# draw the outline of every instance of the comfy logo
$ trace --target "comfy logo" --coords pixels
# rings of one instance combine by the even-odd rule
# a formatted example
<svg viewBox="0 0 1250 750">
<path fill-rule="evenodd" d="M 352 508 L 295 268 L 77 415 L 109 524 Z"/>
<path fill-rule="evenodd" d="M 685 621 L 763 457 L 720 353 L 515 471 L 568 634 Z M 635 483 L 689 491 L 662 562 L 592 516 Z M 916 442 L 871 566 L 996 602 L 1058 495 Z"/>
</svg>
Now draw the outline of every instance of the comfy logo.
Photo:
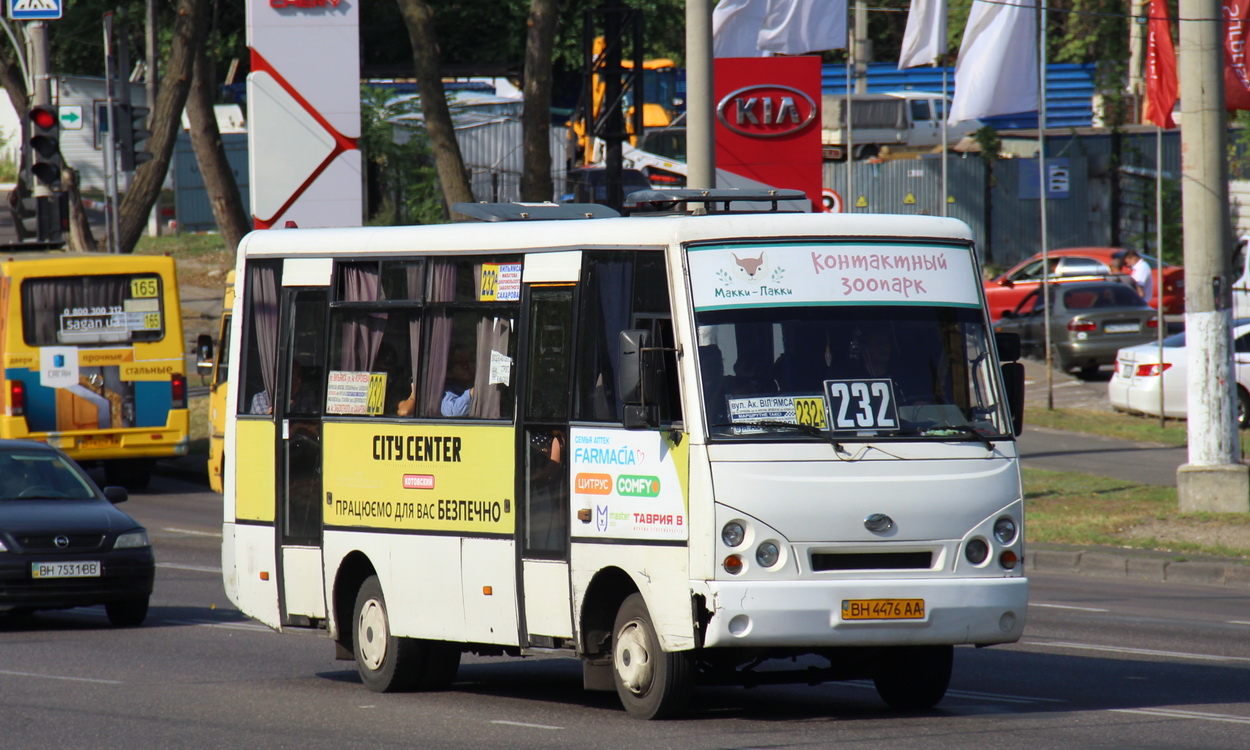
<svg viewBox="0 0 1250 750">
<path fill-rule="evenodd" d="M 594 473 L 578 473 L 575 478 L 575 494 L 607 495 L 612 492 L 612 480 L 610 475 Z"/>
<path fill-rule="evenodd" d="M 620 475 L 617 479 L 616 486 L 617 495 L 639 497 L 657 497 L 660 491 L 660 482 L 656 476 Z"/>
</svg>

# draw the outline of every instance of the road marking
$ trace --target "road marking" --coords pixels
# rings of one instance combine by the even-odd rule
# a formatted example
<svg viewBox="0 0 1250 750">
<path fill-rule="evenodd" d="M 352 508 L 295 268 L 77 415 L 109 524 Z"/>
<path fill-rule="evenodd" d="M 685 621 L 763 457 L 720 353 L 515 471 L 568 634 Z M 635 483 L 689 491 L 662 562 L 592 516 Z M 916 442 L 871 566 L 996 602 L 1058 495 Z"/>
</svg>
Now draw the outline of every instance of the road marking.
<svg viewBox="0 0 1250 750">
<path fill-rule="evenodd" d="M 172 527 L 166 527 L 162 529 L 162 531 L 197 536 L 201 536 L 221 538 L 222 536 L 221 532 L 210 532 Z"/>
<path fill-rule="evenodd" d="M 1180 652 L 1107 646 L 1066 642 L 1046 642 L 1020 641 L 1024 645 L 1058 648 L 1067 648 L 1079 650 L 1086 650 L 1146 656 L 1154 656 L 1202 661 L 1250 663 L 1250 658 L 1246 657 L 1225 656 Z"/>
<path fill-rule="evenodd" d="M 259 632 L 275 632 L 270 628 L 263 625 L 251 623 L 232 623 L 216 621 L 194 620 L 181 620 L 169 619 L 161 621 L 166 623 L 235 630 L 241 630 Z"/>
<path fill-rule="evenodd" d="M 1136 714 L 1174 718 L 1213 721 L 1244 724 L 1250 724 L 1250 717 L 1173 709 L 1107 709 L 1112 712 Z"/>
<path fill-rule="evenodd" d="M 563 730 L 565 727 L 520 722 L 501 720 L 491 720 L 491 724 L 541 729 L 554 730 Z"/>
<path fill-rule="evenodd" d="M 34 673 L 6 670 L 0 670 L 0 674 L 15 676 L 32 677 L 47 679 L 58 680 L 114 685 L 123 684 L 122 681 L 101 679 L 76 677 L 54 675 Z"/>
<path fill-rule="evenodd" d="M 1068 701 L 1064 699 L 1031 697 L 960 690 L 948 690 L 946 695 L 968 699 L 1007 703 L 1067 703 Z M 875 683 L 864 680 L 853 680 L 836 683 L 842 685 L 876 691 Z"/>
<path fill-rule="evenodd" d="M 1104 608 L 1083 607 L 1079 606 L 1029 602 L 1029 606 L 1034 607 L 1084 611 L 1091 612 L 1106 613 L 1111 611 Z"/>
<path fill-rule="evenodd" d="M 1227 621 L 1227 624 L 1242 625 L 1250 625 L 1250 621 L 1243 621 L 1233 620 L 1231 621 Z"/>
<path fill-rule="evenodd" d="M 156 563 L 157 567 L 200 572 L 221 574 L 222 570 L 220 567 L 202 566 L 189 565 L 174 563 Z"/>
</svg>

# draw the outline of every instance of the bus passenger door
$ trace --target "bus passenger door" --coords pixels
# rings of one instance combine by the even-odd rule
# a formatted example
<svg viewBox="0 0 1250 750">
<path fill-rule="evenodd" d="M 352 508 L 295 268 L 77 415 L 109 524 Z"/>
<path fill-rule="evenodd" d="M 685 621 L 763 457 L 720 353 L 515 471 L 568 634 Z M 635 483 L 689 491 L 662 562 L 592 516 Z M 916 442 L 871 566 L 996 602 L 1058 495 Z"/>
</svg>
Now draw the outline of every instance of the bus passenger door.
<svg viewBox="0 0 1250 750">
<path fill-rule="evenodd" d="M 572 611 L 569 572 L 569 457 L 568 432 L 572 367 L 573 285 L 528 286 L 524 350 L 524 378 L 520 402 L 521 423 L 518 466 L 521 504 L 518 531 L 521 560 L 520 602 L 529 646 L 559 646 L 557 639 L 572 638 Z"/>
<path fill-rule="evenodd" d="M 322 486 L 321 413 L 323 405 L 323 373 L 326 333 L 327 289 L 288 288 L 283 290 L 285 318 L 281 325 L 282 338 L 279 343 L 277 394 L 274 412 L 278 427 L 277 468 L 278 494 L 277 522 L 279 535 L 280 611 L 283 625 L 309 625 L 308 618 L 323 619 L 326 615 L 321 551 L 322 529 Z"/>
</svg>

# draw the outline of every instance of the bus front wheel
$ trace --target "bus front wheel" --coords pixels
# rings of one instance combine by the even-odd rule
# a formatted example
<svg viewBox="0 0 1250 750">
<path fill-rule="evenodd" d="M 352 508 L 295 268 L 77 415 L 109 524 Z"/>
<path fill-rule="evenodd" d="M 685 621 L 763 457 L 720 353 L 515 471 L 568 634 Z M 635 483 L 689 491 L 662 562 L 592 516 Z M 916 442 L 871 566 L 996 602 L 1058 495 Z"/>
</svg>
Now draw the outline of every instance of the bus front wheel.
<svg viewBox="0 0 1250 750">
<path fill-rule="evenodd" d="M 613 629 L 612 650 L 613 677 L 617 693 L 626 711 L 634 717 L 644 719 L 661 719 L 679 714 L 688 703 L 691 684 L 691 668 L 688 654 L 684 652 L 665 652 L 661 649 L 654 625 L 641 594 L 635 593 L 625 599 L 618 611 Z"/>
<path fill-rule="evenodd" d="M 948 688 L 952 670 L 953 656 L 953 647 L 949 645 L 896 647 L 888 649 L 878 664 L 874 680 L 879 695 L 890 707 L 901 710 L 922 710 L 931 708 L 942 700 Z"/>
<path fill-rule="evenodd" d="M 414 641 L 394 636 L 391 631 L 388 612 L 380 583 L 376 576 L 369 576 L 361 586 L 357 595 L 353 612 L 353 648 L 359 674 L 364 685 L 373 692 L 393 692 L 411 689 L 420 675 L 418 662 L 419 649 Z"/>
</svg>

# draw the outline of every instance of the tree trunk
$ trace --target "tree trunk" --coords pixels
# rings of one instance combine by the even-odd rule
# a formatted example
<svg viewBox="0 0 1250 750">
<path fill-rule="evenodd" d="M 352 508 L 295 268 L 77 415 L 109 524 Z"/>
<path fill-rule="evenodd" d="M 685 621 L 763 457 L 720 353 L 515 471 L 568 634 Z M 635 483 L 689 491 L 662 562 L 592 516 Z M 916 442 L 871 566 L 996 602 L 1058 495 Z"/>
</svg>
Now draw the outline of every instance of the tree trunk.
<svg viewBox="0 0 1250 750">
<path fill-rule="evenodd" d="M 552 56 L 558 21 L 558 0 L 531 0 L 525 55 L 523 88 L 524 102 L 522 116 L 523 162 L 520 195 L 522 201 L 551 201 L 554 193 L 551 172 L 550 134 L 552 86 Z"/>
<path fill-rule="evenodd" d="M 441 64 L 433 9 L 426 0 L 397 0 L 408 30 L 413 52 L 415 71 L 425 125 L 448 213 L 453 203 L 474 201 L 464 166 L 463 159 L 455 134 L 450 112 L 441 78 Z"/>
<path fill-rule="evenodd" d="M 62 179 L 65 189 L 68 194 L 69 214 L 69 231 L 68 244 L 70 250 L 81 252 L 96 252 L 99 248 L 82 203 L 79 174 L 77 170 L 67 167 L 62 170 Z"/>
<path fill-rule="evenodd" d="M 204 49 L 200 47 L 197 52 L 194 67 L 194 76 L 186 107 L 191 129 L 191 139 L 194 152 L 218 228 L 223 238 L 233 267 L 233 255 L 241 239 L 251 228 L 248 214 L 243 204 L 237 182 L 228 161 L 217 124 L 212 93 L 213 89 L 209 74 L 210 69 Z"/>
<path fill-rule="evenodd" d="M 208 28 L 206 21 L 207 0 L 178 0 L 170 58 L 165 67 L 154 108 L 147 121 L 152 134 L 147 143 L 147 150 L 154 156 L 151 160 L 139 166 L 119 209 L 120 252 L 131 253 L 147 225 L 149 216 L 160 195 L 181 125 L 181 117 L 191 86 L 196 50 L 203 44 Z M 130 127 L 129 122 L 118 127 Z"/>
</svg>

